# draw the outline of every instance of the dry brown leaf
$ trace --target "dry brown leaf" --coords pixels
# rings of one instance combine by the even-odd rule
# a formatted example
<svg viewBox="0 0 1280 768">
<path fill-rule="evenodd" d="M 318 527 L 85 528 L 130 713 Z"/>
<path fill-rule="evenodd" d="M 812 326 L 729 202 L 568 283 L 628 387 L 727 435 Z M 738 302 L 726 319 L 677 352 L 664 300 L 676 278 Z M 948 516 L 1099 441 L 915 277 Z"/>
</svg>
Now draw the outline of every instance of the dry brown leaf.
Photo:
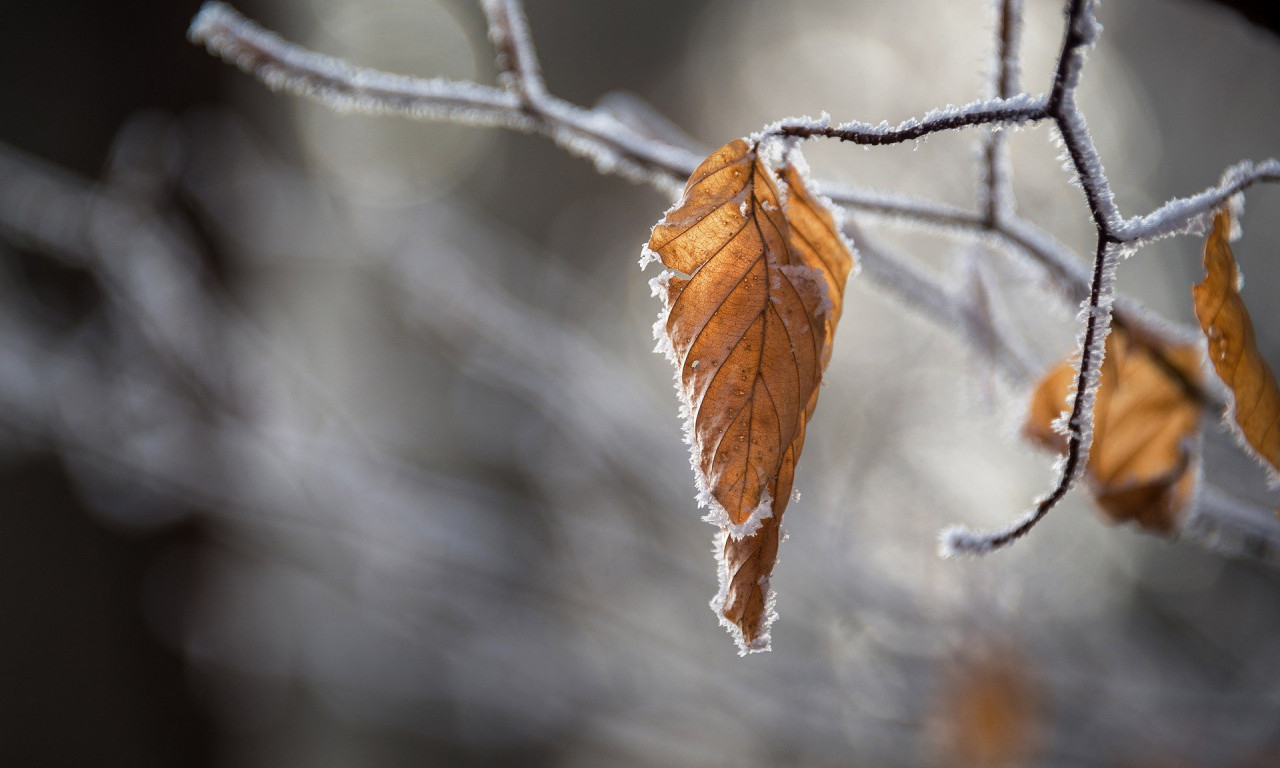
<svg viewBox="0 0 1280 768">
<path fill-rule="evenodd" d="M 1150 347 L 1137 343 L 1121 328 L 1114 328 L 1109 336 L 1094 408 L 1094 435 L 1085 477 L 1098 504 L 1114 522 L 1136 521 L 1142 527 L 1165 534 L 1177 531 L 1181 514 L 1192 498 L 1198 478 L 1197 454 L 1193 446 L 1198 439 L 1200 404 L 1193 391 L 1200 381 L 1198 349 L 1189 345 L 1166 347 L 1158 358 Z M 1064 393 L 1074 393 L 1075 367 L 1068 360 L 1051 369 L 1034 391 L 1024 431 L 1030 438 L 1054 450 L 1065 450 L 1066 438 L 1052 427 L 1064 409 Z"/>
<path fill-rule="evenodd" d="M 1280 472 L 1280 394 L 1274 374 L 1258 350 L 1252 322 L 1239 292 L 1239 272 L 1228 241 L 1233 219 L 1227 211 L 1215 214 L 1213 228 L 1205 244 L 1204 263 L 1207 273 L 1204 281 L 1192 288 L 1196 314 L 1208 344 L 1209 356 L 1219 376 L 1230 389 L 1233 422 L 1255 456 L 1262 460 L 1275 478 Z"/>
<path fill-rule="evenodd" d="M 842 303 L 844 284 L 853 266 L 852 256 L 827 205 L 806 187 L 801 170 L 789 163 L 776 177 L 751 144 L 741 138 L 717 150 L 693 172 L 681 199 L 654 228 L 648 248 L 670 269 L 654 280 L 654 288 L 665 304 L 655 334 L 675 366 L 701 505 L 710 508 L 707 519 L 723 529 L 716 551 L 721 560 L 721 590 L 711 605 L 739 639 L 743 651 L 766 649 L 772 612 L 768 580 L 776 559 L 780 519 L 787 504 L 808 418 L 812 415 Z"/>
</svg>

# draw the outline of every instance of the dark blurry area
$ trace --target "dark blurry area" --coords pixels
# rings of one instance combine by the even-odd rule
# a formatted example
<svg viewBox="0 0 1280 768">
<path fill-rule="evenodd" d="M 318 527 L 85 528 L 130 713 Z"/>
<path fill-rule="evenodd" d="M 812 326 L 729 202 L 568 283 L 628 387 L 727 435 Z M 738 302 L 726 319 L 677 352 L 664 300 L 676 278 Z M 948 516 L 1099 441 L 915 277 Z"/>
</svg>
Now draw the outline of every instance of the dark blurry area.
<svg viewBox="0 0 1280 768">
<path fill-rule="evenodd" d="M 1280 34 L 1280 6 L 1266 0 L 1209 0 L 1232 8 L 1243 14 L 1249 21 L 1276 34 Z"/>
<path fill-rule="evenodd" d="M 214 736 L 206 709 L 199 704 L 181 658 L 161 645 L 143 611 L 150 572 L 160 554 L 179 544 L 198 546 L 204 541 L 196 525 L 178 525 L 159 534 L 141 535 L 110 529 L 89 515 L 76 498 L 56 458 L 32 458 L 6 465 L 0 479 L 6 511 L 0 518 L 0 601 L 4 618 L 0 630 L 0 752 L 6 764 L 34 766 L 201 766 L 214 764 Z"/>
<path fill-rule="evenodd" d="M 181 626 L 200 551 L 219 546 L 203 524 L 193 520 L 141 530 L 111 524 L 89 512 L 57 456 L 38 452 L 0 466 L 0 498 L 8 500 L 9 513 L 0 517 L 0 760 L 4 766 L 192 766 L 242 764 L 221 752 L 207 697 L 210 684 L 158 636 L 157 620 Z M 102 2 L 95 0 L 51 0 L 47 2 L 6 2 L 0 8 L 0 110 L 0 140 L 92 180 L 102 173 L 114 137 L 129 117 L 146 110 L 175 115 L 231 100 L 231 91 L 245 91 L 243 78 L 186 40 L 186 29 L 201 3 L 197 0 Z M 665 31 L 664 8 L 695 13 L 697 2 L 596 3 L 584 0 L 531 5 L 535 23 L 548 12 L 566 20 L 544 41 L 543 64 L 567 97 L 592 101 L 591 83 L 613 80 L 619 88 L 643 88 L 661 62 L 602 69 L 597 63 L 584 80 L 582 63 L 603 47 L 639 62 L 663 47 L 650 41 Z M 6 253 L 12 273 L 51 314 L 46 320 L 69 330 L 99 309 L 102 299 L 85 273 L 28 252 L 18 243 Z M 467 750 L 430 738 L 379 734 L 369 750 L 379 765 L 420 764 L 412 756 L 423 755 L 434 765 L 539 764 L 541 747 Z M 279 19 L 272 0 L 235 0 L 234 7 L 269 26 Z M 534 224 L 547 213 L 533 206 L 499 206 L 517 223 Z M 574 163 L 570 186 L 610 185 L 584 164 Z M 518 150 L 507 156 L 518 176 L 537 177 L 541 170 L 517 167 L 536 160 Z M 592 34 L 606 22 L 629 30 L 623 41 Z M 173 583 L 172 556 L 193 560 L 181 565 L 188 578 Z M 212 246 L 201 254 L 219 275 L 224 265 Z M 190 203 L 175 191 L 165 203 L 182 209 Z M 479 19 L 470 2 L 456 0 L 451 4 Z M 571 46 L 575 55 L 561 63 L 556 52 Z M 535 145 L 542 140 L 516 136 L 513 141 Z M 275 149 L 288 156 L 291 148 L 282 142 Z M 276 100 L 264 91 L 249 98 Z M 199 234 L 199 216 L 189 220 Z M 167 599 L 148 602 L 159 591 Z"/>
<path fill-rule="evenodd" d="M 203 766 L 216 764 L 214 728 L 180 656 L 161 643 L 144 612 L 144 598 L 153 566 L 161 554 L 180 544 L 199 548 L 205 539 L 195 522 L 142 533 L 108 526 L 85 510 L 56 456 L 37 455 L 6 463 L 0 473 L 0 494 L 7 512 L 0 516 L 0 747 L 0 764 L 18 766 Z M 53 0 L 40 3 L 10 2 L 0 7 L 0 112 L 0 137 L 20 148 L 92 178 L 100 173 L 112 138 L 129 115 L 146 108 L 179 111 L 218 100 L 222 73 L 185 40 L 185 29 L 199 2 L 102 3 L 95 0 Z M 75 324 L 99 300 L 81 274 L 14 251 L 21 260 L 11 266 L 64 324 Z"/>
</svg>

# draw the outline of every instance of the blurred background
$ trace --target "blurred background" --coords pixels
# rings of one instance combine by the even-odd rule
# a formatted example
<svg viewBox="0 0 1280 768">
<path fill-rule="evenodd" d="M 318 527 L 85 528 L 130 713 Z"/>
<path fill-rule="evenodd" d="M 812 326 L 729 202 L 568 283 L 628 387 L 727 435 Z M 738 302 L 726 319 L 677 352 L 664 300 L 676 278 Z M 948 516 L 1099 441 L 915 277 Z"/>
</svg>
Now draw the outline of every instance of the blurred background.
<svg viewBox="0 0 1280 768">
<path fill-rule="evenodd" d="M 811 425 L 774 584 L 779 597 L 773 652 L 742 659 L 705 604 L 716 590 L 711 528 L 699 520 L 667 362 L 651 353 L 656 304 L 635 261 L 668 197 L 596 171 L 538 136 L 334 112 L 273 93 L 184 40 L 196 2 L 55 2 L 3 6 L 0 15 L 0 434 L 0 763 L 31 766 L 813 765 L 1280 766 L 1280 581 L 1274 568 L 1107 525 L 1078 491 L 1025 542 L 985 561 L 944 562 L 935 557 L 936 532 L 946 524 L 1000 525 L 1050 485 L 1052 460 L 1017 439 L 1025 390 L 998 377 L 984 354 L 863 279 L 852 282 L 821 404 Z M 995 15 L 986 1 L 545 0 L 527 8 L 549 90 L 576 103 L 663 113 L 707 149 L 789 114 L 893 122 L 985 95 Z M 1088 63 L 1080 97 L 1124 214 L 1209 186 L 1234 161 L 1280 155 L 1280 55 L 1273 7 L 1183 0 L 1104 3 L 1104 38 Z M 360 64 L 408 74 L 495 81 L 481 12 L 465 0 L 252 0 L 236 7 L 289 39 Z M 867 234 L 954 285 L 984 285 L 992 314 L 1035 366 L 1048 366 L 1072 349 L 1074 310 L 1022 262 L 996 249 L 866 220 Z M 816 177 L 973 207 L 978 133 L 871 151 L 830 144 L 805 147 Z M 1082 254 L 1092 251 L 1091 224 L 1046 126 L 1011 136 L 1019 211 Z M 1280 362 L 1280 324 L 1264 303 L 1279 281 L 1280 193 L 1256 189 L 1237 249 L 1265 356 Z M 1172 321 L 1192 320 L 1188 287 L 1201 273 L 1197 238 L 1159 242 L 1121 265 L 1120 287 Z M 1061 35 L 1060 3 L 1027 0 L 1023 86 L 1046 91 Z M 1259 472 L 1219 435 L 1208 438 L 1208 472 L 1233 493 L 1275 506 Z"/>
</svg>

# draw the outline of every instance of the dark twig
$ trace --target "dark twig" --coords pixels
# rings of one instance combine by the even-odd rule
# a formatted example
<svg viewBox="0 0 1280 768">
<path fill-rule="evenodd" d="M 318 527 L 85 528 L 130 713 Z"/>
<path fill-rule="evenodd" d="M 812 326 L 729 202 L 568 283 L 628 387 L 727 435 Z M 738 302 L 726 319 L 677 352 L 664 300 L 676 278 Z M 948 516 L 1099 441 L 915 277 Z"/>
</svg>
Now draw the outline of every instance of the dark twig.
<svg viewBox="0 0 1280 768">
<path fill-rule="evenodd" d="M 1090 0 L 1070 0 L 1067 12 L 1066 30 L 1048 106 L 1049 115 L 1058 128 L 1083 189 L 1098 234 L 1088 298 L 1083 313 L 1085 323 L 1070 414 L 1066 422 L 1068 443 L 1055 486 L 1025 515 L 1006 529 L 990 533 L 977 533 L 958 527 L 943 532 L 940 546 L 944 554 L 984 554 L 1001 548 L 1024 536 L 1057 505 L 1084 472 L 1092 442 L 1093 407 L 1107 336 L 1111 326 L 1116 262 L 1121 252 L 1113 229 L 1121 220 L 1100 162 L 1074 98 L 1087 48 L 1092 45 L 1099 30 Z"/>
<path fill-rule="evenodd" d="M 937 132 L 987 125 L 1013 126 L 1036 122 L 1048 117 L 1047 103 L 1044 98 L 1022 95 L 1009 98 L 997 98 L 973 103 L 962 107 L 930 112 L 922 118 L 909 120 L 895 127 L 857 122 L 852 122 L 831 126 L 824 120 L 787 119 L 769 126 L 762 132 L 764 136 L 773 135 L 805 139 L 812 138 L 830 138 L 861 145 L 879 146 L 901 143 L 920 139 Z"/>
</svg>

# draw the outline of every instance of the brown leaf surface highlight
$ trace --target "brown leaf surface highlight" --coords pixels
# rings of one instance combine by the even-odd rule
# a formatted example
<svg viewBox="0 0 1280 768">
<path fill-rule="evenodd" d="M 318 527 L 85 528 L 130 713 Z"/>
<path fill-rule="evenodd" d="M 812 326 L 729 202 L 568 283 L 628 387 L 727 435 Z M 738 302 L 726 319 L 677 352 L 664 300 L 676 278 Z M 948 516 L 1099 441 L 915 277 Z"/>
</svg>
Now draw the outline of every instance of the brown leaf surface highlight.
<svg viewBox="0 0 1280 768">
<path fill-rule="evenodd" d="M 1150 348 L 1134 341 L 1122 328 L 1115 327 L 1109 336 L 1094 408 L 1094 435 L 1085 475 L 1093 497 L 1110 519 L 1118 523 L 1134 520 L 1144 528 L 1169 535 L 1178 529 L 1181 515 L 1193 497 L 1198 479 L 1198 443 L 1200 403 L 1194 391 L 1200 384 L 1199 351 L 1192 345 L 1166 347 L 1158 357 Z M 1053 426 L 1065 409 L 1065 396 L 1074 393 L 1075 369 L 1070 360 L 1060 363 L 1043 378 L 1033 393 L 1024 432 L 1029 438 L 1053 450 L 1066 450 L 1066 437 Z"/>
<path fill-rule="evenodd" d="M 1206 241 L 1203 260 L 1206 271 L 1205 281 L 1192 287 L 1195 312 L 1208 343 L 1209 357 L 1218 375 L 1231 391 L 1228 423 L 1233 423 L 1252 453 L 1264 463 L 1273 478 L 1280 476 L 1280 391 L 1274 374 L 1257 348 L 1253 324 L 1239 291 L 1240 277 L 1234 256 L 1229 245 L 1229 235 L 1233 224 L 1230 213 L 1222 211 L 1215 215 L 1212 231 Z"/>
<path fill-rule="evenodd" d="M 692 173 L 681 199 L 654 228 L 647 248 L 669 268 L 652 283 L 665 305 L 654 332 L 675 368 L 701 506 L 710 508 L 706 519 L 723 529 L 715 547 L 721 570 L 721 588 L 711 606 L 739 640 L 743 652 L 767 649 L 773 610 L 768 581 L 776 560 L 780 520 L 790 496 L 794 474 L 841 308 L 845 282 L 854 265 L 851 253 L 827 204 L 807 187 L 798 159 L 775 174 L 749 142 L 739 139 L 717 150 Z"/>
</svg>

